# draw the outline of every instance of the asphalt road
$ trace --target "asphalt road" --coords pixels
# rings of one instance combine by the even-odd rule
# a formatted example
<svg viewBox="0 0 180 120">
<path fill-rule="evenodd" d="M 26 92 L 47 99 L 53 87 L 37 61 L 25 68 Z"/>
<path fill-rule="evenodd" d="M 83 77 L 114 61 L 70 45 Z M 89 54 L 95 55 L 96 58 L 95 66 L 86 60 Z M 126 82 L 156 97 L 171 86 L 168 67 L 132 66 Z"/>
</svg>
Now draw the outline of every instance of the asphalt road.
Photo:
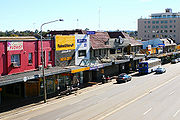
<svg viewBox="0 0 180 120">
<path fill-rule="evenodd" d="M 2 119 L 11 120 L 72 120 L 180 120 L 180 63 L 175 64 L 169 64 L 162 66 L 165 67 L 167 72 L 163 74 L 156 74 L 152 73 L 147 75 L 140 76 L 136 75 L 133 75 L 132 81 L 126 83 L 118 84 L 114 82 L 108 83 L 103 85 L 97 86 L 85 92 L 79 93 L 75 96 L 73 95 L 68 97 L 64 99 L 59 99 L 46 103 L 48 104 L 39 105 L 35 107 L 22 110 L 14 114 L 7 116 Z"/>
</svg>

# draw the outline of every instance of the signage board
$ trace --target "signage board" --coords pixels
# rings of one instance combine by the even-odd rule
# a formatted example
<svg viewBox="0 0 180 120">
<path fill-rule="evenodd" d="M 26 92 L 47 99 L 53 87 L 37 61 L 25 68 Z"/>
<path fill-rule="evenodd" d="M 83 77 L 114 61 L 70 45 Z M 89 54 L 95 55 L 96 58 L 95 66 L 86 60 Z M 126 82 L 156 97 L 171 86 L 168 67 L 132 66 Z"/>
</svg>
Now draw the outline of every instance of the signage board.
<svg viewBox="0 0 180 120">
<path fill-rule="evenodd" d="M 75 36 L 69 36 L 65 35 L 65 36 L 60 35 L 56 35 L 55 39 L 56 43 L 56 51 L 68 50 L 72 50 L 75 49 Z"/>
<path fill-rule="evenodd" d="M 77 43 L 83 43 L 87 42 L 87 39 L 77 39 Z"/>
<path fill-rule="evenodd" d="M 158 44 L 158 46 L 163 47 L 166 45 L 164 44 Z"/>
<path fill-rule="evenodd" d="M 91 35 L 91 34 L 95 34 L 97 32 L 93 31 L 87 31 L 86 34 Z"/>
<path fill-rule="evenodd" d="M 7 42 L 7 51 L 19 50 L 23 50 L 23 42 Z"/>
<path fill-rule="evenodd" d="M 75 73 L 83 71 L 90 70 L 90 67 L 84 67 L 86 68 L 74 69 L 76 70 L 71 70 L 71 73 Z"/>
</svg>

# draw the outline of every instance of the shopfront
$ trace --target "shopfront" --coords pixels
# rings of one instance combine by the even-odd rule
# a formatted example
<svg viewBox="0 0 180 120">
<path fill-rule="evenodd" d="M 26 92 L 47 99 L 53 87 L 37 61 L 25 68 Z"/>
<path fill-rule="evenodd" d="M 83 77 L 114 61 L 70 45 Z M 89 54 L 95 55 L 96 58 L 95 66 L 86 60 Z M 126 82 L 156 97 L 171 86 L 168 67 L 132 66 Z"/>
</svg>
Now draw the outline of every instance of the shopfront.
<svg viewBox="0 0 180 120">
<path fill-rule="evenodd" d="M 56 83 L 55 85 L 56 81 L 56 75 L 53 75 L 45 77 L 45 79 L 47 83 L 47 88 L 46 86 L 47 90 L 47 94 L 50 94 L 55 92 L 56 88 Z M 40 95 L 44 95 L 44 91 L 43 80 L 44 79 L 40 78 Z"/>
</svg>

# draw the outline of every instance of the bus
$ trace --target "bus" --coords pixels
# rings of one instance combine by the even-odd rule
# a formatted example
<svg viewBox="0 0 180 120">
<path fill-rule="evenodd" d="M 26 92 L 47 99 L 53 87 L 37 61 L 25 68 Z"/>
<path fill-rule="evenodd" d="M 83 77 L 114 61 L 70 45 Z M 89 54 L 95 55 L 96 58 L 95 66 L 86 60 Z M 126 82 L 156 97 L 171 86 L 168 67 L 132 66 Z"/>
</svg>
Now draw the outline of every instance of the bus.
<svg viewBox="0 0 180 120">
<path fill-rule="evenodd" d="M 159 67 L 157 66 L 161 66 L 161 59 L 156 58 L 153 58 L 149 59 L 150 60 L 140 62 L 138 66 L 139 72 L 141 74 L 146 74 L 150 73 L 154 71 Z"/>
</svg>

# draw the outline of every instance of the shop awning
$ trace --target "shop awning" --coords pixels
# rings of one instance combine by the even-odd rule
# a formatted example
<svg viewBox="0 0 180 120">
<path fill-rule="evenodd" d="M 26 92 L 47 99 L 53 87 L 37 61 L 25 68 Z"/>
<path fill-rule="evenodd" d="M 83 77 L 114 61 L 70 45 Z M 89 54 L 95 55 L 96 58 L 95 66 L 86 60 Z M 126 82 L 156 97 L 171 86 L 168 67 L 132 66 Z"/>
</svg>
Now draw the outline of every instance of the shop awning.
<svg viewBox="0 0 180 120">
<path fill-rule="evenodd" d="M 88 70 L 90 70 L 90 67 L 86 67 L 76 66 L 70 66 L 65 68 L 71 69 L 71 73 L 76 73 Z"/>
<path fill-rule="evenodd" d="M 30 72 L 25 72 L 16 74 L 1 76 L 0 79 L 0 86 L 9 85 L 7 84 L 12 84 L 20 82 L 24 82 L 29 80 L 36 79 L 42 77 L 43 77 L 42 72 L 43 71 L 28 71 Z M 72 71 L 69 69 L 64 69 L 60 67 L 51 67 L 53 68 L 47 69 L 45 71 L 45 76 L 47 76 L 63 73 Z"/>
</svg>

